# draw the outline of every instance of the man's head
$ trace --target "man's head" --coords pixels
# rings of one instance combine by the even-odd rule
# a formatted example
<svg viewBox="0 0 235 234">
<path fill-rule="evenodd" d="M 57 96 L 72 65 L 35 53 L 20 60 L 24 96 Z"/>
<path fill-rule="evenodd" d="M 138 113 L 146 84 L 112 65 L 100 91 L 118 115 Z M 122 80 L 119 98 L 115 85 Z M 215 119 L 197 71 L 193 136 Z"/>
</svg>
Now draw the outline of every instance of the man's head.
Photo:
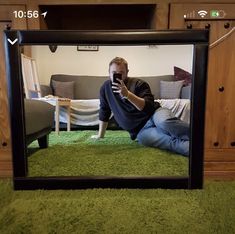
<svg viewBox="0 0 235 234">
<path fill-rule="evenodd" d="M 128 73 L 128 64 L 126 60 L 120 57 L 115 57 L 109 64 L 109 75 L 112 82 L 113 80 L 113 74 L 118 73 L 122 74 L 122 80 L 125 82 L 127 80 L 128 76 L 127 77 Z"/>
</svg>

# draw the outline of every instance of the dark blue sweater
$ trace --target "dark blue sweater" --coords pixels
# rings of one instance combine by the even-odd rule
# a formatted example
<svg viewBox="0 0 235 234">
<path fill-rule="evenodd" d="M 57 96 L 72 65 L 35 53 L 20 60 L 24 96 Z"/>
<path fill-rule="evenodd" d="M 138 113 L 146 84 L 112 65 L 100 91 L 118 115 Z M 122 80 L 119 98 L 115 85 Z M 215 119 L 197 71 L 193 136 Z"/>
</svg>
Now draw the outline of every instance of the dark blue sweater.
<svg viewBox="0 0 235 234">
<path fill-rule="evenodd" d="M 127 82 L 125 82 L 127 87 L 129 91 L 133 93 L 137 96 L 145 99 L 145 103 L 144 110 L 140 111 L 131 103 L 126 99 L 122 98 L 119 94 L 113 92 L 111 85 L 111 81 L 109 80 L 105 81 L 100 90 L 100 105 L 99 118 L 101 121 L 108 122 L 112 112 L 116 121 L 120 127 L 129 132 L 132 140 L 134 140 L 138 133 L 160 105 L 154 102 L 154 98 L 151 92 L 151 90 L 148 84 L 142 80 L 135 78 L 128 78 Z"/>
</svg>

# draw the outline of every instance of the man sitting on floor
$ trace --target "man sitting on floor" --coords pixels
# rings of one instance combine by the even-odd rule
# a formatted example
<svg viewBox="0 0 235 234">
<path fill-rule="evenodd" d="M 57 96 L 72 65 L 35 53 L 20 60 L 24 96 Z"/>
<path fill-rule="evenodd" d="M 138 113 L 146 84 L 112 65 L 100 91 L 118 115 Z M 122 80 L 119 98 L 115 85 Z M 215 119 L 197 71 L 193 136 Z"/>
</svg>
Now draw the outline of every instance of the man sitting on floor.
<svg viewBox="0 0 235 234">
<path fill-rule="evenodd" d="M 172 112 L 168 109 L 160 107 L 159 103 L 155 102 L 149 86 L 145 81 L 135 78 L 128 78 L 128 64 L 126 60 L 117 56 L 109 63 L 109 74 L 110 80 L 105 81 L 100 90 L 99 132 L 97 136 L 91 136 L 94 138 L 104 138 L 110 116 L 112 112 L 116 121 L 119 125 L 119 126 L 128 131 L 132 140 L 137 139 L 139 143 L 148 146 L 168 150 L 187 156 L 189 155 L 189 124 L 186 123 L 175 117 Z M 115 79 L 116 76 L 120 78 Z"/>
</svg>

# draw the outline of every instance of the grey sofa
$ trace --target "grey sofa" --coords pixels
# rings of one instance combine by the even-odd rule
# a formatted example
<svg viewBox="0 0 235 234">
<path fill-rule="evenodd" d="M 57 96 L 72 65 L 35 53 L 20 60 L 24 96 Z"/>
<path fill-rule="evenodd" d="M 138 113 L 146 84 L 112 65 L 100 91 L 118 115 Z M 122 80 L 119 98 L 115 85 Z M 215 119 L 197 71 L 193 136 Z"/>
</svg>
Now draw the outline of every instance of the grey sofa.
<svg viewBox="0 0 235 234">
<path fill-rule="evenodd" d="M 60 74 L 56 74 L 51 76 L 50 85 L 51 86 L 41 85 L 41 90 L 42 96 L 45 96 L 50 94 L 54 94 L 53 83 L 53 81 L 66 82 L 74 82 L 74 98 L 72 99 L 95 99 L 99 98 L 99 92 L 100 88 L 104 82 L 105 80 L 110 79 L 106 76 L 92 76 L 70 75 Z M 156 99 L 160 98 L 160 81 L 173 81 L 173 75 L 165 75 L 163 76 L 159 76 L 137 77 L 144 80 L 150 85 L 150 87 L 152 92 L 155 98 Z"/>
<path fill-rule="evenodd" d="M 26 138 L 26 144 L 28 145 L 35 140 L 38 140 L 39 146 L 41 148 L 47 148 L 48 146 L 48 136 L 52 129 L 54 122 L 54 107 L 51 105 L 45 102 L 37 100 L 28 99 L 24 99 L 25 112 L 25 116 Z"/>
<path fill-rule="evenodd" d="M 60 85 L 65 86 L 69 83 L 73 83 L 73 88 L 69 91 L 73 94 L 71 99 L 99 99 L 100 88 L 105 81 L 110 78 L 106 76 L 89 76 L 75 75 L 59 74 L 55 74 L 51 76 L 51 77 L 49 86 L 45 85 L 41 85 L 41 92 L 42 96 L 53 95 L 57 96 L 55 92 L 55 83 L 60 83 Z M 149 84 L 155 99 L 161 99 L 160 90 L 160 85 L 161 81 L 174 81 L 174 75 L 162 75 L 164 76 L 159 76 L 137 77 L 145 81 Z M 190 94 L 190 88 L 184 86 L 181 91 L 181 98 L 189 98 Z M 93 127 L 85 126 L 80 126 L 71 124 L 71 129 L 97 129 L 99 126 L 91 126 Z M 108 129 L 119 129 L 113 117 L 109 122 Z M 60 122 L 60 128 L 65 129 L 66 125 Z M 65 98 L 66 96 L 61 95 Z"/>
</svg>

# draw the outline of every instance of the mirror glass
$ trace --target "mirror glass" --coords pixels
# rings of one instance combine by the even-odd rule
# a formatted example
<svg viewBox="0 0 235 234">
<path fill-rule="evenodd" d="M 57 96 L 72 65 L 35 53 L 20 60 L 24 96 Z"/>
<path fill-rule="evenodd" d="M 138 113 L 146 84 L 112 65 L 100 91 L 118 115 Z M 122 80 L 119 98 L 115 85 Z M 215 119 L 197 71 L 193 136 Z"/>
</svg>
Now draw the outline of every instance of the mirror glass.
<svg viewBox="0 0 235 234">
<path fill-rule="evenodd" d="M 22 73 L 24 81 L 25 99 L 25 119 L 28 162 L 28 176 L 32 177 L 39 176 L 134 176 L 188 176 L 189 157 L 182 154 L 140 144 L 137 139 L 132 140 L 129 133 L 121 128 L 115 119 L 120 116 L 111 116 L 106 133 L 104 138 L 98 140 L 92 137 L 98 134 L 100 99 L 100 89 L 104 82 L 109 79 L 109 62 L 116 57 L 123 57 L 128 63 L 128 77 L 140 79 L 148 83 L 155 100 L 162 107 L 170 109 L 176 118 L 190 125 L 190 108 L 191 78 L 193 63 L 193 45 L 152 45 L 130 46 L 59 46 L 53 54 L 48 46 L 22 46 Z M 48 122 L 47 116 L 48 112 L 47 108 L 53 109 L 53 128 L 49 136 L 49 147 L 40 149 L 37 140 L 30 139 L 35 133 L 44 129 Z M 46 107 L 31 103 L 36 99 L 48 104 Z M 36 108 L 38 114 L 32 115 L 31 108 Z M 70 127 L 66 124 L 70 121 Z M 68 120 L 68 112 L 70 117 Z"/>
</svg>

